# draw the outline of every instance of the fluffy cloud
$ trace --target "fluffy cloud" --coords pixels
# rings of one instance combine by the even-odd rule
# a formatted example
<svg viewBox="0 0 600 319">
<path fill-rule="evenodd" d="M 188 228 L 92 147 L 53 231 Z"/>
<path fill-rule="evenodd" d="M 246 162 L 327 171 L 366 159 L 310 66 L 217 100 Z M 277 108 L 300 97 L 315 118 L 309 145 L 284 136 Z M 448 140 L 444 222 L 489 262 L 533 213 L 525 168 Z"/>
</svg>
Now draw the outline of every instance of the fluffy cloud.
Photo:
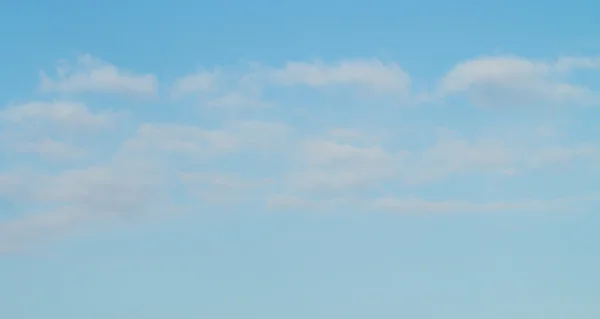
<svg viewBox="0 0 600 319">
<path fill-rule="evenodd" d="M 171 89 L 171 95 L 174 97 L 178 97 L 189 94 L 194 93 L 204 93 L 214 91 L 218 89 L 219 83 L 218 84 L 220 74 L 216 71 L 214 72 L 202 71 L 195 74 L 188 75 L 176 80 Z"/>
<path fill-rule="evenodd" d="M 33 102 L 8 106 L 0 111 L 0 121 L 10 122 L 26 126 L 45 124 L 53 125 L 53 129 L 71 129 L 79 131 L 84 130 L 106 128 L 113 124 L 119 113 L 111 112 L 105 112 L 95 113 L 91 112 L 85 104 L 76 102 L 62 101 L 54 101 L 50 102 L 42 101 L 35 101 Z"/>
<path fill-rule="evenodd" d="M 40 89 L 44 92 L 59 92 L 66 93 L 89 92 L 108 93 L 125 94 L 143 96 L 153 96 L 157 93 L 158 85 L 158 81 L 155 75 L 151 74 L 136 74 L 124 71 L 113 65 L 107 62 L 103 61 L 88 54 L 84 54 L 77 57 L 74 64 L 68 61 L 61 61 L 57 67 L 55 76 L 48 75 L 44 70 L 40 74 Z"/>
<path fill-rule="evenodd" d="M 379 131 L 357 128 L 361 115 L 349 120 L 343 104 L 337 105 L 340 117 L 322 116 L 319 102 L 324 90 L 339 90 L 345 94 L 326 95 L 326 103 L 347 102 L 353 91 L 369 92 L 354 102 L 364 104 L 365 112 L 379 112 L 365 97 L 380 95 L 411 99 L 411 77 L 396 64 L 373 59 L 351 59 L 334 63 L 294 61 L 278 67 L 257 64 L 238 70 L 222 67 L 186 75 L 172 82 L 169 99 L 151 112 L 167 112 L 173 104 L 188 104 L 190 96 L 208 107 L 254 107 L 255 111 L 251 117 L 236 115 L 220 119 L 169 116 L 149 121 L 137 110 L 108 111 L 87 95 L 85 102 L 72 100 L 34 101 L 0 107 L 0 149 L 6 156 L 0 159 L 0 198 L 17 204 L 23 213 L 0 221 L 0 251 L 15 251 L 34 243 L 97 225 L 170 214 L 191 208 L 198 209 L 209 205 L 254 204 L 256 209 L 315 211 L 351 211 L 404 213 L 519 212 L 567 210 L 579 203 L 599 200 L 597 196 L 575 196 L 563 187 L 564 197 L 546 199 L 516 198 L 508 192 L 499 192 L 487 203 L 473 197 L 451 198 L 430 190 L 449 181 L 459 187 L 476 191 L 482 186 L 469 177 L 503 176 L 502 181 L 520 180 L 535 183 L 535 174 L 552 174 L 551 168 L 569 165 L 589 174 L 596 174 L 600 157 L 597 140 L 575 136 L 564 140 L 549 126 L 532 126 L 517 136 L 463 128 L 464 121 L 448 121 L 454 130 L 436 127 L 415 117 L 415 126 L 431 139 L 419 139 L 388 123 L 369 123 Z M 562 58 L 550 62 L 507 56 L 482 58 L 459 63 L 439 79 L 430 79 L 439 86 L 429 95 L 452 103 L 451 95 L 467 95 L 478 106 L 512 107 L 516 104 L 538 104 L 591 103 L 597 96 L 592 90 L 567 80 L 578 70 L 600 68 L 599 59 L 579 57 Z M 85 54 L 73 64 L 60 65 L 55 77 L 42 76 L 43 91 L 118 93 L 151 96 L 157 93 L 157 80 L 152 74 L 136 75 Z M 306 109 L 318 122 L 301 122 L 287 105 L 295 103 L 295 95 L 277 94 L 296 88 L 315 105 Z M 422 120 L 436 110 L 430 105 L 423 105 L 410 111 L 421 112 Z M 509 121 L 502 123 L 505 132 L 514 132 Z M 397 106 L 398 99 L 382 99 Z M 123 117 L 121 111 L 130 113 L 130 117 Z"/>
<path fill-rule="evenodd" d="M 264 100 L 263 96 L 265 91 L 276 89 L 299 87 L 307 87 L 320 90 L 329 89 L 340 89 L 361 90 L 368 93 L 379 94 L 389 94 L 404 98 L 408 98 L 410 94 L 411 80 L 409 75 L 395 63 L 385 63 L 376 59 L 355 59 L 342 61 L 338 63 L 326 63 L 322 61 L 305 62 L 301 61 L 290 61 L 279 67 L 256 64 L 252 64 L 242 72 L 225 69 L 203 70 L 177 79 L 173 84 L 171 90 L 171 97 L 176 98 L 192 95 L 199 96 L 204 105 L 215 108 L 246 107 L 254 108 L 272 106 L 272 102 Z"/>
<path fill-rule="evenodd" d="M 377 92 L 392 92 L 404 95 L 408 95 L 410 90 L 411 80 L 409 74 L 396 64 L 392 63 L 385 63 L 379 60 L 374 59 L 368 60 L 357 60 L 347 60 L 334 64 L 327 64 L 321 61 L 309 62 L 288 62 L 283 68 L 270 70 L 267 75 L 274 84 L 287 86 L 302 85 L 318 88 L 324 88 L 334 86 L 352 86 L 358 88 L 365 88 Z"/>
<path fill-rule="evenodd" d="M 532 60 L 516 56 L 494 56 L 492 57 L 483 57 L 463 62 L 457 64 L 440 79 L 436 94 L 438 98 L 442 98 L 458 94 L 466 94 L 477 106 L 487 106 L 518 107 L 541 103 L 548 104 L 560 104 L 571 103 L 588 104 L 600 101 L 598 94 L 587 87 L 575 84 L 568 81 L 566 76 L 573 71 L 579 69 L 593 69 L 599 66 L 598 59 L 575 57 L 566 57 L 550 62 L 546 61 Z"/>
<path fill-rule="evenodd" d="M 189 96 L 196 96 L 205 107 L 221 109 L 242 108 L 262 108 L 272 105 L 262 99 L 263 83 L 255 80 L 251 81 L 247 80 L 252 77 L 252 73 L 228 72 L 225 70 L 216 69 L 212 71 L 203 70 L 193 74 L 190 74 L 176 80 L 173 84 L 170 91 L 170 96 L 175 99 L 179 99 Z"/>
<path fill-rule="evenodd" d="M 588 104 L 600 102 L 600 95 L 595 91 L 570 79 L 576 71 L 600 69 L 600 58 L 580 57 L 563 57 L 552 61 L 546 60 L 537 60 L 511 55 L 501 56 L 485 56 L 459 62 L 437 80 L 434 89 L 428 93 L 419 93 L 413 92 L 411 76 L 397 64 L 376 59 L 349 59 L 334 63 L 328 63 L 318 60 L 308 62 L 304 61 L 290 61 L 279 67 L 257 64 L 253 64 L 242 71 L 216 68 L 211 71 L 204 70 L 183 77 L 175 81 L 171 89 L 171 95 L 177 98 L 192 94 L 201 95 L 206 106 L 213 107 L 261 107 L 273 105 L 263 99 L 264 91 L 283 88 L 304 87 L 320 90 L 344 89 L 380 95 L 385 94 L 403 98 L 405 102 L 409 101 L 413 104 L 440 101 L 453 96 L 467 96 L 475 106 L 486 107 L 501 107 L 508 108 L 573 104 Z"/>
</svg>

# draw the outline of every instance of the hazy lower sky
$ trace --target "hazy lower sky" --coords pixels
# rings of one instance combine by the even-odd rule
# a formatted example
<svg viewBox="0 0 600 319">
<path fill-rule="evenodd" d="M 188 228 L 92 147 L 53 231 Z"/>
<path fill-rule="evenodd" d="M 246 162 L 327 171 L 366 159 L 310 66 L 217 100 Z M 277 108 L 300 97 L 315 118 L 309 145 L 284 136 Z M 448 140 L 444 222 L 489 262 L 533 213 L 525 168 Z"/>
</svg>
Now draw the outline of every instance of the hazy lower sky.
<svg viewBox="0 0 600 319">
<path fill-rule="evenodd" d="M 0 74 L 0 317 L 15 319 L 235 319 L 432 318 L 455 319 L 596 319 L 600 317 L 600 234 L 600 125 L 600 7 L 595 1 L 412 1 L 128 1 L 6 1 L 0 2 L 0 52 L 4 61 Z"/>
</svg>

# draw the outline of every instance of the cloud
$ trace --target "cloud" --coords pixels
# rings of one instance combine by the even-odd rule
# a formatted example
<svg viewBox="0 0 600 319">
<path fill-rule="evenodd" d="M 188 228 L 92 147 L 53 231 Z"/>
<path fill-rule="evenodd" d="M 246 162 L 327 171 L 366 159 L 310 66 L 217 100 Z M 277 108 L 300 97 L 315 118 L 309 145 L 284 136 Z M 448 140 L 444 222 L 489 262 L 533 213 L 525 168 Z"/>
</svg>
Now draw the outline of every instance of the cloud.
<svg viewBox="0 0 600 319">
<path fill-rule="evenodd" d="M 591 164 L 599 158 L 600 150 L 597 146 L 586 143 L 578 143 L 567 146 L 555 143 L 548 145 L 526 142 L 523 135 L 520 141 L 511 141 L 508 137 L 496 136 L 482 136 L 472 139 L 462 137 L 456 132 L 448 130 L 441 130 L 435 143 L 420 152 L 413 152 L 407 164 L 399 175 L 403 182 L 410 185 L 415 185 L 435 182 L 454 175 L 463 174 L 495 174 L 500 173 L 513 176 L 517 171 L 528 171 L 534 169 L 542 169 L 562 164 L 573 163 L 580 160 L 579 165 Z"/>
<path fill-rule="evenodd" d="M 287 176 L 287 181 L 291 188 L 301 192 L 307 192 L 313 194 L 332 194 L 343 193 L 347 191 L 358 191 L 367 190 L 377 186 L 381 182 L 395 177 L 395 172 L 406 156 L 406 152 L 392 153 L 377 145 L 360 146 L 352 143 L 339 142 L 325 138 L 314 138 L 301 141 L 299 151 L 296 155 L 300 163 L 300 172 L 292 173 Z"/>
<path fill-rule="evenodd" d="M 360 170 L 339 169 L 335 170 L 309 170 L 305 172 L 290 175 L 289 181 L 294 190 L 314 195 L 325 195 L 354 193 L 366 191 L 375 188 L 382 182 L 394 178 L 393 172 L 388 169 L 376 167 L 371 167 Z"/>
<path fill-rule="evenodd" d="M 544 145 L 529 142 L 511 143 L 500 136 L 481 136 L 469 139 L 452 130 L 440 129 L 434 143 L 419 149 L 409 149 L 384 147 L 382 143 L 376 141 L 362 146 L 355 142 L 339 142 L 326 137 L 321 139 L 313 138 L 302 141 L 298 150 L 294 156 L 295 172 L 286 174 L 287 189 L 310 195 L 343 196 L 349 195 L 358 196 L 372 190 L 380 189 L 390 183 L 405 187 L 414 187 L 422 185 L 438 183 L 452 176 L 471 175 L 499 175 L 514 176 L 517 171 L 524 172 L 534 170 L 541 170 L 566 164 L 576 163 L 581 166 L 588 166 L 600 160 L 600 150 L 597 146 L 587 143 L 579 143 L 567 146 L 558 144 Z M 325 136 L 332 134 L 328 132 Z"/>
<path fill-rule="evenodd" d="M 160 170 L 146 163 L 118 162 L 112 162 L 106 164 L 86 167 L 79 169 L 67 169 L 55 175 L 38 172 L 29 173 L 27 178 L 18 175 L 1 179 L 5 182 L 0 184 L 4 195 L 19 203 L 28 213 L 22 218 L 0 223 L 0 247 L 9 248 L 18 248 L 94 226 L 128 220 L 145 219 L 175 212 L 174 206 L 169 205 L 168 195 L 169 181 L 161 174 Z"/>
<path fill-rule="evenodd" d="M 304 156 L 309 165 L 329 165 L 333 166 L 379 164 L 387 160 L 388 156 L 387 152 L 380 146 L 369 146 L 361 147 L 350 144 L 341 143 L 329 140 L 319 139 L 313 139 L 303 142 Z"/>
<path fill-rule="evenodd" d="M 571 71 L 578 69 L 598 68 L 598 59 L 565 57 L 551 62 L 528 59 L 516 56 L 488 56 L 465 61 L 457 64 L 440 79 L 436 94 L 439 99 L 459 94 L 463 94 L 469 97 L 475 105 L 485 107 L 520 107 L 538 103 L 554 104 L 577 103 L 585 104 L 599 101 L 597 94 L 586 87 L 567 82 L 566 75 Z"/>
<path fill-rule="evenodd" d="M 503 140 L 498 138 L 480 137 L 473 141 L 462 138 L 455 132 L 448 130 L 441 130 L 435 143 L 420 152 L 414 152 L 411 156 L 410 163 L 403 169 L 401 180 L 407 184 L 419 184 L 428 183 L 442 179 L 454 174 L 469 172 L 487 172 L 501 170 L 516 163 L 518 159 L 517 151 L 506 146 Z"/>
<path fill-rule="evenodd" d="M 399 148 L 386 148 L 379 141 L 361 145 L 357 141 L 350 142 L 346 141 L 340 142 L 327 138 L 313 138 L 302 141 L 296 156 L 299 165 L 298 172 L 288 174 L 287 181 L 291 188 L 297 191 L 313 194 L 346 194 L 350 192 L 370 190 L 383 186 L 385 182 L 392 181 L 397 184 L 414 185 L 437 182 L 455 174 L 474 172 L 498 172 L 518 163 L 522 155 L 517 150 L 506 147 L 500 139 L 483 138 L 473 141 L 460 138 L 456 133 L 446 130 L 441 130 L 435 143 L 421 150 L 410 150 Z M 544 158 L 544 154 L 540 154 L 540 158 Z"/>
<path fill-rule="evenodd" d="M 0 197 L 4 197 L 17 198 L 24 193 L 24 189 L 27 185 L 25 175 L 15 172 L 6 172 L 4 173 L 0 173 Z"/>
<path fill-rule="evenodd" d="M 176 98 L 192 95 L 199 97 L 204 106 L 215 108 L 261 108 L 273 106 L 273 103 L 264 99 L 265 91 L 284 88 L 305 87 L 321 90 L 325 89 L 342 88 L 377 94 L 389 94 L 406 98 L 410 95 L 411 80 L 409 74 L 396 64 L 392 63 L 385 63 L 376 59 L 356 59 L 342 61 L 338 63 L 326 63 L 322 61 L 303 62 L 299 61 L 290 61 L 281 66 L 271 66 L 253 63 L 242 70 L 235 70 L 220 68 L 215 68 L 211 71 L 203 70 L 177 79 L 171 87 L 171 97 Z"/>
<path fill-rule="evenodd" d="M 363 133 L 360 131 L 355 129 L 339 128 L 334 128 L 329 131 L 329 135 L 334 138 L 345 140 L 348 139 L 354 139 L 363 137 Z"/>
<path fill-rule="evenodd" d="M 176 80 L 171 88 L 171 98 L 178 99 L 188 96 L 196 96 L 203 107 L 219 109 L 262 108 L 271 106 L 272 104 L 262 99 L 262 92 L 264 83 L 257 81 L 251 81 L 247 80 L 253 75 L 242 72 L 235 72 L 227 70 L 216 69 L 212 71 L 200 71 L 196 73 L 187 75 Z"/>
<path fill-rule="evenodd" d="M 206 71 L 201 71 L 197 73 L 185 76 L 176 80 L 171 89 L 171 96 L 175 98 L 194 93 L 206 93 L 213 92 L 219 89 L 220 72 L 216 71 L 212 72 Z"/>
<path fill-rule="evenodd" d="M 538 177 L 554 173 L 554 168 L 566 167 L 587 178 L 595 176 L 600 159 L 597 138 L 568 133 L 544 118 L 527 123 L 526 128 L 517 131 L 511 118 L 480 118 L 482 123 L 466 125 L 464 118 L 444 118 L 445 129 L 435 126 L 430 117 L 436 106 L 427 104 L 410 110 L 399 109 L 386 113 L 399 100 L 379 97 L 422 98 L 411 93 L 411 78 L 398 64 L 374 59 L 343 59 L 336 62 L 310 61 L 289 61 L 281 65 L 255 64 L 239 68 L 219 66 L 188 74 L 171 82 L 170 99 L 152 102 L 150 111 L 128 110 L 127 118 L 95 102 L 96 95 L 81 95 L 71 100 L 31 101 L 0 108 L 0 141 L 4 157 L 0 158 L 0 198 L 17 208 L 11 210 L 12 216 L 0 219 L 0 251 L 8 252 L 107 224 L 165 216 L 184 210 L 213 211 L 226 207 L 240 209 L 317 212 L 463 213 L 568 211 L 600 198 L 594 195 L 535 199 L 520 191 L 517 197 L 511 190 L 513 183 L 552 188 L 555 193 L 569 194 L 575 190 L 571 176 L 552 185 Z M 439 85 L 430 96 L 453 104 L 452 96 L 468 96 L 478 106 L 510 107 L 531 104 L 591 103 L 597 94 L 569 78 L 576 72 L 600 68 L 599 59 L 588 57 L 566 57 L 553 60 L 534 60 L 513 56 L 483 57 L 458 64 L 439 79 L 427 79 Z M 87 92 L 156 95 L 158 81 L 153 75 L 134 75 L 87 55 L 59 66 L 55 76 L 42 75 L 42 88 L 49 92 Z M 172 104 L 192 101 L 207 108 L 197 117 L 173 111 Z M 475 194 L 493 177 L 496 191 L 488 202 L 479 201 Z M 253 112 L 218 112 L 213 109 L 251 107 Z M 445 186 L 465 190 L 459 198 Z M 418 134 L 407 134 L 407 125 L 418 127 Z M 307 116 L 300 118 L 295 110 L 301 106 Z M 330 105 L 334 113 L 322 112 L 324 104 Z M 365 110 L 357 113 L 346 111 L 356 106 Z M 334 91 L 343 94 L 322 94 Z"/>
<path fill-rule="evenodd" d="M 229 205 L 261 195 L 260 193 L 273 186 L 277 183 L 269 178 L 254 179 L 244 178 L 228 172 L 223 173 L 191 171 L 178 173 L 178 178 L 186 187 L 189 192 L 190 196 L 199 198 L 203 201 L 219 204 L 223 206 Z"/>
<path fill-rule="evenodd" d="M 158 81 L 155 75 L 151 74 L 136 74 L 124 71 L 111 64 L 101 60 L 88 54 L 78 55 L 74 63 L 63 61 L 57 66 L 55 76 L 50 76 L 44 70 L 40 74 L 40 89 L 44 92 L 52 92 L 69 93 L 88 92 L 122 94 L 141 96 L 153 96 L 157 94 L 158 86 Z"/>
<path fill-rule="evenodd" d="M 569 72 L 580 69 L 600 69 L 600 57 L 571 56 L 572 57 L 564 57 L 557 59 L 554 65 L 555 69 L 560 72 Z"/>
<path fill-rule="evenodd" d="M 26 173 L 18 172 L 0 174 L 0 195 L 20 204 L 27 213 L 24 217 L 0 223 L 0 250 L 10 251 L 37 242 L 66 235 L 91 226 L 128 220 L 144 219 L 171 214 L 182 210 L 170 197 L 178 184 L 187 187 L 190 191 L 187 195 L 191 202 L 209 199 L 213 202 L 228 203 L 237 198 L 247 197 L 252 190 L 271 185 L 272 181 L 265 179 L 255 181 L 239 177 L 229 173 L 219 174 L 212 172 L 192 171 L 182 172 L 177 161 L 164 161 L 160 158 L 165 154 L 176 156 L 184 154 L 222 156 L 235 152 L 253 149 L 270 151 L 280 143 L 289 128 L 282 124 L 256 121 L 238 121 L 229 124 L 220 129 L 209 130 L 194 126 L 159 124 L 142 124 L 135 136 L 124 143 L 114 156 L 100 164 L 86 165 L 82 168 L 73 168 L 51 172 L 35 170 Z M 157 152 L 147 152 L 149 147 Z"/>
<path fill-rule="evenodd" d="M 272 181 L 267 178 L 261 180 L 255 181 L 243 179 L 230 173 L 196 172 L 183 172 L 179 174 L 179 178 L 187 185 L 202 186 L 207 186 L 211 188 L 215 187 L 222 190 L 246 190 L 272 183 Z"/>
<path fill-rule="evenodd" d="M 479 202 L 464 200 L 428 200 L 414 196 L 406 197 L 381 197 L 373 199 L 361 199 L 346 197 L 341 197 L 330 199 L 316 199 L 283 194 L 279 194 L 267 197 L 267 208 L 279 211 L 301 211 L 305 212 L 320 211 L 335 211 L 341 209 L 351 209 L 355 212 L 372 213 L 379 213 L 383 212 L 399 214 L 438 214 L 461 213 L 491 213 L 500 212 L 504 213 L 515 212 L 540 213 L 573 211 L 580 210 L 576 204 L 591 201 L 595 202 L 600 200 L 600 195 L 596 194 L 579 196 L 562 197 L 551 199 L 536 200 L 538 199 L 511 201 Z"/>
<path fill-rule="evenodd" d="M 43 176 L 44 186 L 36 188 L 36 199 L 42 202 L 63 203 L 64 205 L 75 206 L 83 210 L 96 213 L 120 213 L 134 214 L 151 200 L 152 189 L 158 186 L 163 181 L 157 173 L 137 166 L 113 164 L 88 167 L 81 169 L 72 169 L 55 176 Z"/>
<path fill-rule="evenodd" d="M 47 240 L 83 222 L 90 222 L 93 215 L 83 214 L 73 209 L 65 208 L 66 209 L 32 215 L 19 219 L 6 222 L 0 224 L 0 253 L 12 253 L 24 250 L 30 246 L 34 242 Z"/>
<path fill-rule="evenodd" d="M 67 129 L 80 130 L 101 129 L 110 127 L 118 117 L 118 113 L 110 112 L 101 112 L 95 113 L 89 110 L 85 104 L 77 102 L 59 101 L 47 102 L 39 101 L 10 106 L 4 109 L 0 109 L 0 120 L 15 123 L 20 125 L 45 124 L 51 124 L 56 129 Z"/>
<path fill-rule="evenodd" d="M 410 90 L 411 83 L 411 79 L 408 73 L 394 63 L 385 63 L 376 59 L 356 59 L 352 60 L 345 60 L 338 63 L 328 64 L 321 61 L 307 62 L 287 62 L 283 68 L 270 70 L 269 75 L 270 80 L 275 84 L 287 86 L 302 85 L 315 88 L 323 88 L 342 85 L 368 89 L 378 93 L 389 92 L 397 93 L 401 95 L 408 95 Z"/>
<path fill-rule="evenodd" d="M 589 198 L 571 197 L 542 200 L 499 201 L 495 202 L 476 202 L 460 200 L 430 201 L 415 197 L 400 198 L 390 197 L 376 199 L 369 204 L 374 210 L 396 213 L 408 213 L 412 214 L 425 213 L 467 213 L 516 212 L 544 212 L 574 210 L 572 204 L 587 200 L 596 200 L 600 199 L 597 195 Z"/>
<path fill-rule="evenodd" d="M 272 103 L 265 101 L 261 100 L 258 94 L 247 93 L 241 92 L 231 92 L 221 96 L 211 99 L 206 102 L 206 106 L 213 108 L 226 108 L 230 109 L 243 108 L 263 108 L 267 107 L 272 106 Z"/>
<path fill-rule="evenodd" d="M 542 148 L 529 152 L 528 156 L 523 158 L 527 165 L 534 168 L 548 165 L 565 163 L 569 163 L 579 159 L 595 160 L 600 159 L 600 150 L 596 146 L 585 143 L 579 143 L 569 147 L 559 145 Z"/>
<path fill-rule="evenodd" d="M 19 153 L 30 153 L 37 154 L 43 158 L 53 160 L 60 160 L 79 159 L 86 155 L 86 151 L 82 149 L 65 142 L 58 141 L 48 138 L 44 138 L 39 140 L 31 142 L 20 143 L 13 145 L 12 149 Z"/>
<path fill-rule="evenodd" d="M 169 124 L 144 124 L 139 127 L 136 136 L 125 142 L 124 152 L 144 152 L 153 151 L 168 154 L 177 153 L 204 157 L 228 154 L 250 148 L 254 148 L 266 150 L 283 145 L 289 130 L 285 124 L 259 121 L 235 121 L 220 129 L 208 129 L 193 125 Z"/>
<path fill-rule="evenodd" d="M 358 203 L 360 201 L 342 197 L 330 199 L 322 199 L 318 200 L 300 197 L 296 195 L 280 194 L 275 195 L 269 195 L 266 199 L 266 208 L 271 210 L 280 211 L 289 211 L 300 210 L 306 212 L 316 212 L 329 211 L 350 206 L 350 205 Z"/>
</svg>

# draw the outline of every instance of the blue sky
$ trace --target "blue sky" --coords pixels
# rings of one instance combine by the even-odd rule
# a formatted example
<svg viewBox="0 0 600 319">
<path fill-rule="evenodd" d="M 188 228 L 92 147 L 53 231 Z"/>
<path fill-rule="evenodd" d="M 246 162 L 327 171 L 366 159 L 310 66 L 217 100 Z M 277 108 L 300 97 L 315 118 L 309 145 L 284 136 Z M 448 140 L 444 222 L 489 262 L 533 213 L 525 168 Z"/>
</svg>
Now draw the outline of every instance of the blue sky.
<svg viewBox="0 0 600 319">
<path fill-rule="evenodd" d="M 0 5 L 0 38 L 5 62 L 0 73 L 0 268 L 0 318 L 146 318 L 599 318 L 600 254 L 596 254 L 600 165 L 600 41 L 597 4 L 591 1 L 545 2 L 422 1 L 411 3 L 387 1 L 352 2 L 332 1 L 275 2 L 112 1 L 84 2 L 6 1 Z"/>
</svg>

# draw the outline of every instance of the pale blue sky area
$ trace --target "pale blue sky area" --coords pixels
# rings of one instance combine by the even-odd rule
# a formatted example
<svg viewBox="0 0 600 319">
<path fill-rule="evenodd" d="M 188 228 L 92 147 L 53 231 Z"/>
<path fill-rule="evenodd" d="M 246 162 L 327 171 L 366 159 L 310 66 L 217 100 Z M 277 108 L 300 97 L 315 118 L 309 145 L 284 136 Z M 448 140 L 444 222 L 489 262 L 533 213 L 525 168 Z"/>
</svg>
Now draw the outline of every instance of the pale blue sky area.
<svg viewBox="0 0 600 319">
<path fill-rule="evenodd" d="M 600 5 L 593 1 L 342 1 L 95 1 L 18 1 L 0 0 L 0 52 L 5 61 L 0 69 L 0 265 L 0 318 L 28 319 L 289 318 L 600 319 L 599 187 L 600 163 Z"/>
</svg>

